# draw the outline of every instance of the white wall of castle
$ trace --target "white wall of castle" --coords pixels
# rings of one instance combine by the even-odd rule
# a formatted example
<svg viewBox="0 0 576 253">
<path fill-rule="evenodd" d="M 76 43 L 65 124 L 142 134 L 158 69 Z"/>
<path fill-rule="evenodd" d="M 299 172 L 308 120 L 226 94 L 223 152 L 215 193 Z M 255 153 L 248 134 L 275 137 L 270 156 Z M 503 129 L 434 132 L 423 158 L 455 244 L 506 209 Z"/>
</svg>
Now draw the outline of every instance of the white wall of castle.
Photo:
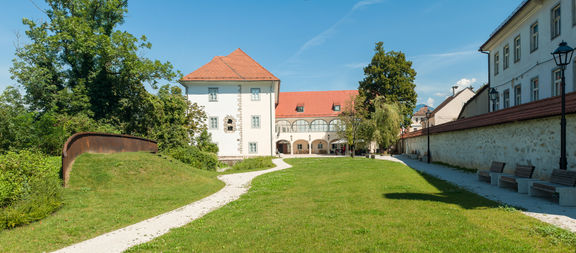
<svg viewBox="0 0 576 253">
<path fill-rule="evenodd" d="M 192 82 L 183 82 L 188 100 L 199 105 L 204 107 L 207 117 L 208 132 L 212 134 L 212 140 L 218 145 L 219 149 L 218 156 L 225 157 L 269 156 L 275 154 L 275 138 L 274 133 L 275 111 L 275 90 L 273 81 L 209 81 L 203 82 L 196 81 Z M 235 127 L 234 131 L 227 131 L 225 119 L 230 116 L 234 119 Z M 217 101 L 210 101 L 209 96 L 209 88 L 218 88 Z M 251 88 L 260 88 L 260 100 L 252 100 Z M 260 126 L 256 128 L 252 128 L 252 116 L 260 116 Z M 211 128 L 210 121 L 210 117 L 217 117 L 218 121 L 218 128 Z M 250 143 L 257 143 L 257 152 L 250 152 Z"/>
</svg>

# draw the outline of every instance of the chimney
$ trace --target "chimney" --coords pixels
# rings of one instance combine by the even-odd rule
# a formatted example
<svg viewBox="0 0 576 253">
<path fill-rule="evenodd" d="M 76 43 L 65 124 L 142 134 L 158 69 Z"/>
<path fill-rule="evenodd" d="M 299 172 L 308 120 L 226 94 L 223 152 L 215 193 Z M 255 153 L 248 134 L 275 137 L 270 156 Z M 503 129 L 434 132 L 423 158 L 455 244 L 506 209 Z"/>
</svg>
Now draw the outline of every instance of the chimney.
<svg viewBox="0 0 576 253">
<path fill-rule="evenodd" d="M 459 87 L 456 85 L 454 86 L 452 86 L 453 97 L 454 95 L 455 97 L 455 90 Z"/>
</svg>

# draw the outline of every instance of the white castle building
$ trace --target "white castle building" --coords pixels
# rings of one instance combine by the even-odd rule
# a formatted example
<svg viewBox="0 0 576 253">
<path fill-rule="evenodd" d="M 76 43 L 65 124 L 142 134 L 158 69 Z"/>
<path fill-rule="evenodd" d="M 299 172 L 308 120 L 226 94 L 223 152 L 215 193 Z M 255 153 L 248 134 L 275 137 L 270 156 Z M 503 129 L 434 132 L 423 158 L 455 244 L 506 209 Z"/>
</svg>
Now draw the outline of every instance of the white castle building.
<svg viewBox="0 0 576 253">
<path fill-rule="evenodd" d="M 238 49 L 226 56 L 216 56 L 208 63 L 182 78 L 180 82 L 185 88 L 186 95 L 189 100 L 203 106 L 206 113 L 208 130 L 212 135 L 212 139 L 219 147 L 218 156 L 223 159 L 230 158 L 241 158 L 253 156 L 269 156 L 277 153 L 294 154 L 315 154 L 341 153 L 346 150 L 344 141 L 340 139 L 335 131 L 338 123 L 337 116 L 346 105 L 347 100 L 356 95 L 357 91 L 288 92 L 280 93 L 280 80 L 241 50 Z"/>
</svg>

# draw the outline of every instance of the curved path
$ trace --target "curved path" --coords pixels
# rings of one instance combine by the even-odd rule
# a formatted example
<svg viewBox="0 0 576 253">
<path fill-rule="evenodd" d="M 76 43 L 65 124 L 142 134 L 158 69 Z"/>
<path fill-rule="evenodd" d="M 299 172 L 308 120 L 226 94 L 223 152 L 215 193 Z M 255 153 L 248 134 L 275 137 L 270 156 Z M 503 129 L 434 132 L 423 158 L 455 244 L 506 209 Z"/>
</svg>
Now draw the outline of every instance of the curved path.
<svg viewBox="0 0 576 253">
<path fill-rule="evenodd" d="M 177 209 L 140 222 L 118 230 L 113 231 L 59 250 L 54 252 L 121 252 L 133 246 L 147 242 L 166 233 L 171 229 L 183 226 L 235 200 L 248 191 L 252 179 L 260 175 L 292 167 L 280 159 L 274 159 L 273 161 L 276 167 L 265 170 L 217 176 L 218 178 L 227 184 L 219 191 L 209 196 L 185 206 Z"/>
</svg>

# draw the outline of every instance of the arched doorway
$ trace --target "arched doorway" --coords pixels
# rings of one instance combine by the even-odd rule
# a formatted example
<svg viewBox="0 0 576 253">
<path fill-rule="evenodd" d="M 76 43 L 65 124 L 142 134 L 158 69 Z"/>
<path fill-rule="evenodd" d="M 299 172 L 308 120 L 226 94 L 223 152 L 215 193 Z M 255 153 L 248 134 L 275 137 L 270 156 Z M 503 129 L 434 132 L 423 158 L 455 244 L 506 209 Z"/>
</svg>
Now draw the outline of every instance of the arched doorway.
<svg viewBox="0 0 576 253">
<path fill-rule="evenodd" d="M 318 140 L 314 140 L 312 143 L 312 153 L 315 154 L 328 154 L 329 146 L 328 148 L 328 143 L 326 140 L 322 140 L 320 139 Z"/>
<path fill-rule="evenodd" d="M 304 140 L 298 140 L 294 142 L 292 146 L 294 155 L 295 154 L 309 154 L 309 145 L 308 141 Z"/>
<path fill-rule="evenodd" d="M 289 141 L 285 140 L 280 140 L 276 142 L 276 149 L 278 153 L 284 154 L 288 154 L 292 153 L 290 151 L 291 146 Z"/>
</svg>

